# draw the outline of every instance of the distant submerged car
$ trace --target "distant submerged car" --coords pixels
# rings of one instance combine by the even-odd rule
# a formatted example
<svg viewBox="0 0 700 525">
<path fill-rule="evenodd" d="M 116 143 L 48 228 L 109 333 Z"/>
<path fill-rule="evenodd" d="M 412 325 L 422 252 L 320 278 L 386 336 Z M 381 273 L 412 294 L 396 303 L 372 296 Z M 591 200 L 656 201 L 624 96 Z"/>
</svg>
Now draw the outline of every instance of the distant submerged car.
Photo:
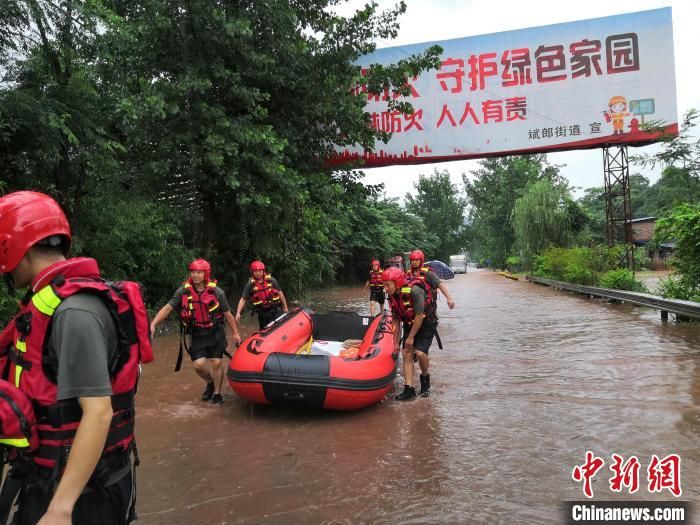
<svg viewBox="0 0 700 525">
<path fill-rule="evenodd" d="M 465 255 L 451 255 L 449 259 L 449 264 L 454 273 L 467 273 L 467 261 Z"/>
</svg>

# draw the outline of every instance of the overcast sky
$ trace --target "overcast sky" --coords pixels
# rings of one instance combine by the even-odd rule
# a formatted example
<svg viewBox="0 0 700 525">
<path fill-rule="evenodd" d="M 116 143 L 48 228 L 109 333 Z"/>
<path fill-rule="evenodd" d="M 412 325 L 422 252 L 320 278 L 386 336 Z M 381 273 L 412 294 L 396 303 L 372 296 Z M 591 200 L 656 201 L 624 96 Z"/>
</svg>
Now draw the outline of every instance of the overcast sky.
<svg viewBox="0 0 700 525">
<path fill-rule="evenodd" d="M 408 10 L 400 19 L 401 28 L 397 39 L 390 41 L 376 40 L 378 48 L 464 37 L 613 15 L 671 6 L 673 17 L 676 79 L 679 122 L 686 111 L 692 108 L 700 108 L 700 67 L 695 56 L 700 50 L 700 0 L 588 0 L 584 2 L 532 0 L 527 1 L 517 0 L 405 0 Z M 366 169 L 365 182 L 369 184 L 385 183 L 387 197 L 401 197 L 412 189 L 420 174 L 431 174 L 435 168 L 448 170 L 454 183 L 462 187 L 462 174 L 478 168 L 478 160 L 468 160 L 410 166 L 396 166 Z M 566 164 L 560 171 L 576 187 L 585 188 L 603 185 L 603 162 L 602 149 L 547 154 L 550 164 Z M 354 8 L 362 7 L 367 2 L 363 0 L 352 0 L 337 11 L 346 15 Z M 660 177 L 659 170 L 649 171 L 633 166 L 631 172 L 643 173 L 653 183 Z M 657 145 L 631 149 L 631 153 L 659 151 Z M 381 8 L 391 7 L 398 2 L 392 0 L 375 0 Z M 575 195 L 583 194 L 581 189 Z"/>
</svg>

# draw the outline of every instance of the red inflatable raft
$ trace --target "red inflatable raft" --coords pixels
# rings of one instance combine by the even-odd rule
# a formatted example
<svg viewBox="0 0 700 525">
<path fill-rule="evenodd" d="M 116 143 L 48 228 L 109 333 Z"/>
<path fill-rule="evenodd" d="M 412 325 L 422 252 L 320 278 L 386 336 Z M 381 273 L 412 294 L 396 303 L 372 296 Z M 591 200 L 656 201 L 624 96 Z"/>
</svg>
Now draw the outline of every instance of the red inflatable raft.
<svg viewBox="0 0 700 525">
<path fill-rule="evenodd" d="M 227 376 L 232 389 L 243 398 L 257 404 L 279 404 L 338 410 L 354 410 L 376 403 L 391 389 L 396 373 L 397 354 L 394 350 L 391 316 L 388 312 L 374 318 L 363 317 L 353 312 L 333 312 L 326 314 L 315 314 L 307 309 L 296 309 L 278 319 L 266 328 L 243 341 L 231 359 Z M 316 355 L 307 352 L 324 344 L 339 348 L 340 341 L 361 340 L 359 347 L 333 355 Z"/>
</svg>

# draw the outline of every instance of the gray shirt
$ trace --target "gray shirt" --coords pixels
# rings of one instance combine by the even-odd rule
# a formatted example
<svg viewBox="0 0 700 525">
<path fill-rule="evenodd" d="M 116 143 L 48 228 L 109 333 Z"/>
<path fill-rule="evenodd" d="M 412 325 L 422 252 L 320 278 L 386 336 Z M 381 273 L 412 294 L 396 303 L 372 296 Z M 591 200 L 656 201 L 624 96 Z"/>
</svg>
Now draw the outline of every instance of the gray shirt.
<svg viewBox="0 0 700 525">
<path fill-rule="evenodd" d="M 220 305 L 220 312 L 223 313 L 230 311 L 229 304 L 225 292 L 218 286 L 213 289 L 217 300 Z M 180 312 L 182 305 L 182 297 L 185 293 L 184 285 L 178 288 L 172 298 L 167 302 L 171 307 L 178 312 Z"/>
<path fill-rule="evenodd" d="M 249 279 L 243 290 L 241 297 L 245 300 L 251 299 L 252 291 L 252 287 Z M 274 277 L 270 277 L 271 284 L 274 289 L 281 291 L 278 281 Z"/>
<path fill-rule="evenodd" d="M 55 311 L 52 322 L 48 351 L 53 353 L 58 361 L 57 400 L 61 400 L 82 397 L 99 397 L 112 395 L 111 381 L 109 375 L 109 364 L 116 355 L 118 348 L 118 340 L 116 324 L 110 315 L 106 306 L 101 299 L 93 295 L 83 293 L 74 295 L 64 300 Z"/>
</svg>

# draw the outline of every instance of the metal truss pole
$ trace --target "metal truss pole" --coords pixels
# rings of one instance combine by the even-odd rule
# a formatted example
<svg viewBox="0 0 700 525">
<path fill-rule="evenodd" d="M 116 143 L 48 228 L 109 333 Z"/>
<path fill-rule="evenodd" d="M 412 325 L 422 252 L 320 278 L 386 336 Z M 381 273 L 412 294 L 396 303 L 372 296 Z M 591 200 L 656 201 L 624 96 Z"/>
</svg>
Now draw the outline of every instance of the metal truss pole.
<svg viewBox="0 0 700 525">
<path fill-rule="evenodd" d="M 619 244 L 624 244 L 625 250 L 619 262 L 619 266 L 627 268 L 634 272 L 634 248 L 632 226 L 632 214 L 630 192 L 628 154 L 627 145 L 603 147 L 606 209 L 606 218 L 607 240 L 609 247 Z"/>
</svg>

